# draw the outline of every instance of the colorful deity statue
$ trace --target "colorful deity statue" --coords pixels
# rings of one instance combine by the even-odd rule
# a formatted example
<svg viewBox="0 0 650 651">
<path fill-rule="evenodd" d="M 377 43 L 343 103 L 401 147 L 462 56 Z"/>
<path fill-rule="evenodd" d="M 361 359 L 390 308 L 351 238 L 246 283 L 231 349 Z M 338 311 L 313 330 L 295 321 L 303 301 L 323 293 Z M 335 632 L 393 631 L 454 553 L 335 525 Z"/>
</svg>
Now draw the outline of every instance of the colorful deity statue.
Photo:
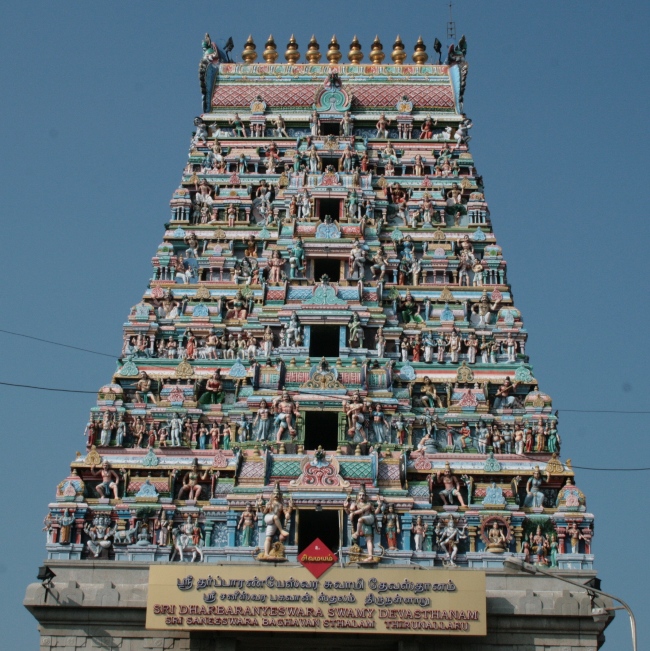
<svg viewBox="0 0 650 651">
<path fill-rule="evenodd" d="M 380 513 L 383 505 L 384 498 L 379 496 L 377 505 L 374 507 L 366 492 L 365 484 L 361 484 L 360 488 L 355 501 L 353 501 L 349 493 L 343 503 L 344 510 L 350 515 L 352 532 L 352 539 L 356 542 L 363 537 L 366 544 L 366 556 L 363 560 L 367 562 L 375 562 L 375 556 L 374 537 L 377 521 L 376 516 Z"/>
<path fill-rule="evenodd" d="M 263 515 L 263 519 L 266 526 L 264 548 L 262 552 L 257 556 L 258 560 L 269 561 L 279 561 L 286 560 L 283 543 L 287 540 L 290 534 L 288 530 L 294 503 L 290 500 L 286 506 L 279 485 L 276 481 L 274 491 L 265 505 L 261 495 L 258 499 L 257 508 Z"/>
</svg>

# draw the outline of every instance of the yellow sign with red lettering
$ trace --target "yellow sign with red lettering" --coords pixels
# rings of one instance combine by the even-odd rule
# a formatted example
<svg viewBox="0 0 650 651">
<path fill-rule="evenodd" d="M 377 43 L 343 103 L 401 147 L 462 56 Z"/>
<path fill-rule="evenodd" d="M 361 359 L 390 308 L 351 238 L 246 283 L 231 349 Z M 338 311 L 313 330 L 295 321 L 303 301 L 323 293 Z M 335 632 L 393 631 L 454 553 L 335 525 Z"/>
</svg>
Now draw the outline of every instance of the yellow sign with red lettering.
<svg viewBox="0 0 650 651">
<path fill-rule="evenodd" d="M 486 635 L 486 579 L 483 571 L 384 567 L 331 568 L 317 579 L 301 566 L 227 565 L 168 565 L 150 566 L 146 622 L 147 629 L 194 630 L 313 632 L 473 635 Z"/>
</svg>

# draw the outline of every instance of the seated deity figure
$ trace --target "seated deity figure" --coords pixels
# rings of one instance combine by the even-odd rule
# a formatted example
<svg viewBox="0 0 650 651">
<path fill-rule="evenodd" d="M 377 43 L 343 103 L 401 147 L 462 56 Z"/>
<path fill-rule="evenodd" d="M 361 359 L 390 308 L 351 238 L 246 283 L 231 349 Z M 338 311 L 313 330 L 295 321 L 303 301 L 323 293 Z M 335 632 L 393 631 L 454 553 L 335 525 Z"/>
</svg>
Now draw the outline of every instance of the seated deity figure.
<svg viewBox="0 0 650 651">
<path fill-rule="evenodd" d="M 195 458 L 192 463 L 190 470 L 184 474 L 181 487 L 178 494 L 178 499 L 181 500 L 187 495 L 186 499 L 196 501 L 200 498 L 202 489 L 199 481 L 205 481 L 211 470 L 207 470 L 200 474 L 200 469 L 198 464 L 198 460 Z"/>
<path fill-rule="evenodd" d="M 118 498 L 118 493 L 119 475 L 111 467 L 109 461 L 104 461 L 100 470 L 96 470 L 94 463 L 91 467 L 91 473 L 95 476 L 100 476 L 102 481 L 95 489 L 100 498 L 107 498 L 112 497 L 117 500 Z"/>
<path fill-rule="evenodd" d="M 444 488 L 438 493 L 444 505 L 452 505 L 455 497 L 463 508 L 466 506 L 460 490 L 461 485 L 459 479 L 454 475 L 449 463 L 446 461 L 444 470 L 435 474 L 435 483 L 442 483 Z M 430 493 L 433 493 L 434 476 L 432 473 L 429 477 L 429 483 Z"/>
<path fill-rule="evenodd" d="M 539 468 L 539 466 L 535 466 L 532 476 L 528 480 L 526 484 L 526 496 L 524 500 L 524 507 L 534 507 L 536 508 L 543 507 L 544 499 L 544 494 L 542 490 L 542 484 L 543 482 L 542 473 Z M 546 481 L 548 482 L 550 478 L 549 472 L 546 472 Z"/>
<path fill-rule="evenodd" d="M 220 369 L 218 369 L 213 373 L 212 377 L 207 380 L 205 391 L 198 400 L 198 403 L 202 405 L 207 404 L 219 404 L 223 403 L 225 397 Z"/>
</svg>

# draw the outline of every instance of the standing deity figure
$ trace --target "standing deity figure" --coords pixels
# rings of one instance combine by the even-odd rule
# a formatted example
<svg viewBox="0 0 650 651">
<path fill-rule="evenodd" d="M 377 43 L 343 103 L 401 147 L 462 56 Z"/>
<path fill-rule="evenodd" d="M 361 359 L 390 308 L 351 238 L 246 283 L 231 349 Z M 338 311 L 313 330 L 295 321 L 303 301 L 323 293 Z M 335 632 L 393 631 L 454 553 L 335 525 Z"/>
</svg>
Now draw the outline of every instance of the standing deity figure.
<svg viewBox="0 0 650 651">
<path fill-rule="evenodd" d="M 319 115 L 317 111 L 313 111 L 310 116 L 309 120 L 310 128 L 310 133 L 312 137 L 318 137 L 320 134 L 320 122 Z"/>
<path fill-rule="evenodd" d="M 415 552 L 422 552 L 424 547 L 424 542 L 428 526 L 423 520 L 422 516 L 417 516 L 415 524 L 413 527 L 413 533 Z"/>
<path fill-rule="evenodd" d="M 288 433 L 291 439 L 295 439 L 297 432 L 295 425 L 299 412 L 298 407 L 287 391 L 283 391 L 281 395 L 273 400 L 273 410 L 275 414 L 274 425 L 276 429 L 275 434 L 276 441 L 280 443 L 285 433 Z"/>
<path fill-rule="evenodd" d="M 123 419 L 123 415 L 120 415 L 118 420 L 116 434 L 116 445 L 119 447 L 123 447 L 126 434 L 126 425 Z"/>
<path fill-rule="evenodd" d="M 396 442 L 400 445 L 405 445 L 407 441 L 408 432 L 407 425 L 403 418 L 402 414 L 397 414 L 397 418 L 393 422 L 392 424 L 395 429 L 395 434 Z"/>
<path fill-rule="evenodd" d="M 354 119 L 349 111 L 346 111 L 343 117 L 340 122 L 340 134 L 344 137 L 350 137 L 353 135 L 354 127 L 353 125 Z"/>
<path fill-rule="evenodd" d="M 388 138 L 388 127 L 390 124 L 390 119 L 386 118 L 385 114 L 381 113 L 380 117 L 376 124 L 376 138 Z"/>
<path fill-rule="evenodd" d="M 509 333 L 504 343 L 506 349 L 507 359 L 507 363 L 516 363 L 516 359 L 517 341 L 513 337 L 511 333 Z"/>
<path fill-rule="evenodd" d="M 554 453 L 559 454 L 561 441 L 555 422 L 548 421 L 546 427 L 546 431 L 547 449 L 549 453 Z"/>
<path fill-rule="evenodd" d="M 434 207 L 429 194 L 425 192 L 422 198 L 420 206 L 420 212 L 422 219 L 424 225 L 430 225 L 433 223 Z"/>
<path fill-rule="evenodd" d="M 262 350 L 265 357 L 270 357 L 274 341 L 274 336 L 272 330 L 270 326 L 266 326 L 263 336 L 262 341 Z"/>
<path fill-rule="evenodd" d="M 450 342 L 445 338 L 444 334 L 441 330 L 436 337 L 437 357 L 437 363 L 443 364 L 445 360 L 445 351 Z"/>
<path fill-rule="evenodd" d="M 173 521 L 167 518 L 167 511 L 163 509 L 159 520 L 158 527 L 157 544 L 160 546 L 169 546 L 171 528 L 173 528 Z"/>
<path fill-rule="evenodd" d="M 579 554 L 579 546 L 580 540 L 586 540 L 586 538 L 579 530 L 576 522 L 572 520 L 567 527 L 566 532 L 566 538 L 568 538 L 571 546 L 571 554 Z"/>
<path fill-rule="evenodd" d="M 252 505 L 248 504 L 242 513 L 236 529 L 241 531 L 241 536 L 240 545 L 244 547 L 248 547 L 252 546 L 253 539 L 257 518 L 257 514 Z"/>
<path fill-rule="evenodd" d="M 479 347 L 481 355 L 481 363 L 486 364 L 490 362 L 489 358 L 491 346 L 491 343 L 487 341 L 485 335 L 481 335 L 481 341 Z"/>
<path fill-rule="evenodd" d="M 174 447 L 180 447 L 182 443 L 181 440 L 181 432 L 183 427 L 184 421 L 179 415 L 178 413 L 174 413 L 172 417 L 168 422 L 169 427 L 171 436 L 171 445 Z"/>
<path fill-rule="evenodd" d="M 539 466 L 535 466 L 532 476 L 528 480 L 526 484 L 526 496 L 524 500 L 524 507 L 534 507 L 538 508 L 543 506 L 544 498 L 544 494 L 542 490 L 542 485 L 543 481 L 541 472 Z M 546 481 L 548 482 L 550 478 L 549 472 L 546 472 Z"/>
<path fill-rule="evenodd" d="M 383 333 L 383 327 L 379 327 L 377 332 L 375 336 L 377 357 L 382 358 L 384 357 L 386 342 L 386 338 Z"/>
<path fill-rule="evenodd" d="M 100 476 L 102 481 L 95 489 L 100 498 L 110 498 L 112 493 L 113 498 L 117 500 L 118 498 L 118 493 L 119 475 L 111 467 L 109 461 L 104 461 L 100 470 L 96 470 L 95 463 L 91 467 L 91 474 L 94 476 Z"/>
<path fill-rule="evenodd" d="M 396 513 L 394 504 L 390 503 L 388 506 L 384 514 L 383 519 L 384 528 L 388 549 L 390 551 L 396 551 L 398 548 L 398 536 L 401 532 L 400 519 L 398 514 Z"/>
<path fill-rule="evenodd" d="M 374 438 L 374 441 L 379 444 L 386 443 L 390 443 L 390 424 L 387 420 L 383 411 L 383 406 L 378 403 L 374 405 L 374 409 L 371 414 L 372 418 L 372 426 Z"/>
<path fill-rule="evenodd" d="M 343 151 L 341 157 L 339 164 L 339 170 L 348 173 L 353 172 L 354 162 L 356 155 L 353 149 L 352 149 L 348 143 Z"/>
<path fill-rule="evenodd" d="M 350 402 L 342 401 L 342 407 L 346 414 L 348 427 L 347 434 L 352 443 L 363 443 L 367 442 L 367 435 L 365 427 L 366 415 L 366 406 L 357 390 L 353 396 Z"/>
<path fill-rule="evenodd" d="M 289 254 L 290 274 L 290 278 L 294 279 L 304 275 L 305 267 L 304 268 L 305 257 L 305 253 L 303 241 L 301 237 L 299 237 L 293 241 L 292 245 L 287 248 Z"/>
<path fill-rule="evenodd" d="M 243 122 L 238 113 L 235 113 L 233 118 L 229 120 L 230 125 L 232 125 L 234 134 L 237 137 L 246 137 L 246 130 Z"/>
<path fill-rule="evenodd" d="M 300 216 L 299 218 L 303 221 L 307 221 L 311 219 L 312 207 L 311 200 L 307 191 L 305 190 L 302 194 L 299 201 L 299 208 Z"/>
<path fill-rule="evenodd" d="M 281 115 L 282 114 L 278 114 L 273 121 L 275 128 L 275 133 L 276 137 L 282 137 L 289 138 L 289 136 L 286 130 L 286 126 L 285 121 Z"/>
<path fill-rule="evenodd" d="M 375 508 L 369 499 L 366 492 L 365 484 L 361 484 L 356 500 L 352 502 L 350 492 L 342 504 L 344 509 L 350 516 L 352 532 L 352 539 L 357 543 L 361 537 L 365 538 L 367 555 L 364 561 L 371 562 L 375 560 L 374 555 L 374 535 L 377 525 L 376 516 L 381 512 L 384 498 L 379 495 L 377 505 Z"/>
<path fill-rule="evenodd" d="M 106 447 L 110 445 L 112 431 L 114 427 L 114 422 L 111 412 L 105 411 L 103 415 L 100 442 L 100 446 Z"/>
<path fill-rule="evenodd" d="M 210 470 L 206 470 L 201 474 L 197 459 L 195 458 L 192 463 L 191 468 L 185 474 L 182 481 L 182 485 L 178 494 L 178 499 L 182 501 L 187 493 L 187 499 L 190 500 L 197 501 L 201 497 L 202 488 L 199 481 L 205 481 L 210 473 Z"/>
<path fill-rule="evenodd" d="M 72 539 L 72 526 L 75 521 L 74 511 L 71 516 L 70 509 L 65 509 L 62 515 L 56 519 L 60 526 L 58 543 L 63 544 L 70 544 Z"/>
<path fill-rule="evenodd" d="M 466 342 L 468 362 L 472 364 L 476 363 L 476 359 L 479 346 L 479 342 L 476 334 L 473 332 L 468 335 Z"/>
<path fill-rule="evenodd" d="M 477 286 L 479 287 L 483 285 L 483 272 L 484 272 L 482 263 L 480 261 L 476 260 L 472 266 L 472 271 L 474 275 L 473 278 L 473 286 Z"/>
<path fill-rule="evenodd" d="M 284 547 L 283 543 L 288 539 L 289 535 L 288 529 L 293 508 L 293 503 L 290 499 L 288 506 L 284 505 L 283 498 L 278 481 L 276 482 L 274 490 L 268 502 L 264 506 L 262 496 L 260 496 L 257 503 L 257 509 L 263 513 L 264 522 L 266 526 L 265 533 L 265 537 L 264 550 L 257 556 L 258 560 L 268 560 L 272 561 L 285 560 Z M 278 536 L 278 542 L 273 542 L 276 535 Z"/>
<path fill-rule="evenodd" d="M 452 363 L 458 363 L 458 359 L 459 355 L 461 349 L 462 339 L 455 327 L 454 327 L 451 332 L 449 336 L 448 343 Z"/>
<path fill-rule="evenodd" d="M 430 332 L 427 331 L 422 334 L 422 346 L 424 354 L 424 363 L 431 364 L 433 360 L 434 343 Z"/>
<path fill-rule="evenodd" d="M 435 483 L 443 483 L 444 489 L 438 493 L 444 505 L 453 505 L 454 497 L 459 501 L 461 506 L 465 507 L 466 505 L 460 491 L 461 483 L 458 478 L 454 475 L 449 463 L 446 461 L 444 470 L 436 472 Z M 433 495 L 433 473 L 429 477 L 429 486 L 430 494 Z"/>
<path fill-rule="evenodd" d="M 363 348 L 364 342 L 364 333 L 363 328 L 361 322 L 357 313 L 355 312 L 349 325 L 349 345 L 351 348 L 354 343 L 358 348 Z"/>
<path fill-rule="evenodd" d="M 281 272 L 284 266 L 285 262 L 282 258 L 279 250 L 273 250 L 272 256 L 269 260 L 267 264 L 269 269 L 268 278 L 269 284 L 279 284 L 281 277 Z"/>
<path fill-rule="evenodd" d="M 366 253 L 358 239 L 355 240 L 349 254 L 348 261 L 350 277 L 352 279 L 363 279 L 365 269 Z"/>
<path fill-rule="evenodd" d="M 515 424 L 513 436 L 514 440 L 514 450 L 515 454 L 519 455 L 523 455 L 524 451 L 524 440 L 525 434 L 521 422 L 516 422 Z"/>
<path fill-rule="evenodd" d="M 91 419 L 87 424 L 84 430 L 83 436 L 87 438 L 87 447 L 89 448 L 96 444 L 97 430 L 98 425 L 92 418 L 91 414 Z"/>
<path fill-rule="evenodd" d="M 272 425 L 271 412 L 265 399 L 262 399 L 253 422 L 254 439 L 257 441 L 265 441 L 270 439 Z"/>
<path fill-rule="evenodd" d="M 449 566 L 456 566 L 455 561 L 458 553 L 460 541 L 467 538 L 466 525 L 460 530 L 456 525 L 453 516 L 449 516 L 446 527 L 442 530 L 438 540 L 438 546 L 441 550 L 445 550 L 447 554 L 444 563 Z"/>
<path fill-rule="evenodd" d="M 296 312 L 292 312 L 289 323 L 284 326 L 285 336 L 285 345 L 288 347 L 294 347 L 300 345 L 302 342 L 302 332 L 299 320 Z"/>
<path fill-rule="evenodd" d="M 490 440 L 490 432 L 488 428 L 483 420 L 479 420 L 477 426 L 476 430 L 477 440 L 477 446 L 479 454 L 487 454 L 487 446 Z"/>
<path fill-rule="evenodd" d="M 532 538 L 531 550 L 535 553 L 536 557 L 535 565 L 548 565 L 548 561 L 547 556 L 550 549 L 549 539 L 543 534 L 540 526 L 538 526 L 535 534 Z"/>
<path fill-rule="evenodd" d="M 309 151 L 308 156 L 308 166 L 310 174 L 317 174 L 321 167 L 321 160 L 314 145 L 313 144 Z"/>
</svg>

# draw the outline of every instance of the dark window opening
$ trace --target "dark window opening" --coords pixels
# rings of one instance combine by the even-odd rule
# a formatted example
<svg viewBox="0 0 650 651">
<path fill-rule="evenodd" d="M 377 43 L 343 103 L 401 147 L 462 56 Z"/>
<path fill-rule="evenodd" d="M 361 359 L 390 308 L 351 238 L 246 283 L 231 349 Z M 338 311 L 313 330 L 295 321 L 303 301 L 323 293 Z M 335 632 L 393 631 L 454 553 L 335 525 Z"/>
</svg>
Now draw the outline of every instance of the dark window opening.
<svg viewBox="0 0 650 651">
<path fill-rule="evenodd" d="M 324 220 L 326 215 L 329 215 L 334 220 L 340 220 L 340 211 L 341 201 L 338 199 L 320 199 L 318 203 L 318 216 L 322 222 Z"/>
<path fill-rule="evenodd" d="M 340 129 L 339 122 L 333 121 L 321 121 L 320 129 L 321 135 L 325 136 L 330 135 L 339 135 Z"/>
<path fill-rule="evenodd" d="M 317 283 L 325 273 L 327 274 L 330 282 L 338 282 L 340 279 L 340 260 L 332 258 L 316 258 L 314 261 L 314 279 Z"/>
<path fill-rule="evenodd" d="M 328 166 L 332 166 L 334 168 L 334 172 L 338 170 L 339 158 L 335 157 L 322 157 L 321 161 L 322 163 L 322 171 L 325 172 Z"/>
<path fill-rule="evenodd" d="M 339 526 L 339 512 L 334 510 L 323 510 L 321 511 L 300 509 L 299 515 L 298 536 L 298 553 L 300 553 L 318 538 L 334 553 L 338 552 L 340 543 L 339 540 L 340 531 Z"/>
<path fill-rule="evenodd" d="M 309 450 L 316 450 L 320 444 L 323 449 L 332 451 L 337 449 L 338 441 L 338 412 L 311 411 L 305 412 L 305 422 L 304 426 L 305 438 L 305 448 Z"/>
</svg>

